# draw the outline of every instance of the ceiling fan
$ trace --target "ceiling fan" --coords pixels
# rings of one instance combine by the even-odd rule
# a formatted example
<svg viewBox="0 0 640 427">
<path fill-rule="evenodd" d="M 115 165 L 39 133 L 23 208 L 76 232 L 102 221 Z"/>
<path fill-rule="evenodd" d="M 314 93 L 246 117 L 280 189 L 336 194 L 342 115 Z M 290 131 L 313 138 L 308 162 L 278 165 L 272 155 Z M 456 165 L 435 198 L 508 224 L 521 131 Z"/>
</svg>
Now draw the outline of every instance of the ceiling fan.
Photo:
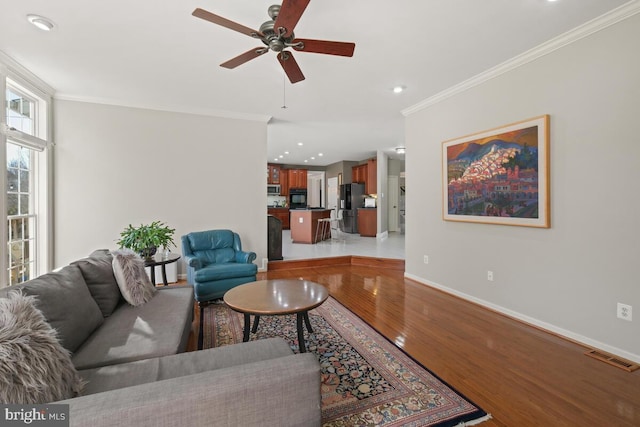
<svg viewBox="0 0 640 427">
<path fill-rule="evenodd" d="M 257 31 L 197 7 L 191 15 L 252 37 L 260 40 L 267 46 L 254 48 L 221 64 L 222 67 L 232 69 L 266 53 L 270 50 L 278 53 L 277 58 L 283 68 L 291 83 L 296 83 L 305 79 L 305 78 L 292 53 L 288 48 L 301 52 L 316 53 L 352 57 L 355 47 L 355 43 L 295 38 L 293 30 L 311 0 L 283 0 L 282 5 L 273 5 L 268 8 L 268 13 L 272 20 L 263 23 Z"/>
</svg>

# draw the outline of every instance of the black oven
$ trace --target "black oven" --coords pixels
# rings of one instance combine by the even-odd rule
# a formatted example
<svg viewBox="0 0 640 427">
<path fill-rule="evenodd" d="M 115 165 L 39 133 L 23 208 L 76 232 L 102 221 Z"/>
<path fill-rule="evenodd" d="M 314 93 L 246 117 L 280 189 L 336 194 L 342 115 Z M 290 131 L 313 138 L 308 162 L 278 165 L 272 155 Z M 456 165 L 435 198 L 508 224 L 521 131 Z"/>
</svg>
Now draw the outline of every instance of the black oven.
<svg viewBox="0 0 640 427">
<path fill-rule="evenodd" d="M 293 188 L 289 190 L 289 209 L 302 209 L 307 208 L 307 189 L 297 189 Z"/>
</svg>

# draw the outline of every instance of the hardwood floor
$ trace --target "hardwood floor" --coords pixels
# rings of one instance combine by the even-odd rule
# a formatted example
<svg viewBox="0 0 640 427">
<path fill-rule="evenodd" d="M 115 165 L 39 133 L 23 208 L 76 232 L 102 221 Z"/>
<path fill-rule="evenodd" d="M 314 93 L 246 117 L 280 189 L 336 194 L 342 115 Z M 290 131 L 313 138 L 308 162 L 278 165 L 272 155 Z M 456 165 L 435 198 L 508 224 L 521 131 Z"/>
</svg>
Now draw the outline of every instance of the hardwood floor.
<svg viewBox="0 0 640 427">
<path fill-rule="evenodd" d="M 585 356 L 586 348 L 440 291 L 404 278 L 404 272 L 398 269 L 344 264 L 273 270 L 259 274 L 260 278 L 304 278 L 326 286 L 332 296 L 452 386 L 491 414 L 493 419 L 481 425 L 488 426 L 640 426 L 640 370 L 630 373 Z"/>
</svg>

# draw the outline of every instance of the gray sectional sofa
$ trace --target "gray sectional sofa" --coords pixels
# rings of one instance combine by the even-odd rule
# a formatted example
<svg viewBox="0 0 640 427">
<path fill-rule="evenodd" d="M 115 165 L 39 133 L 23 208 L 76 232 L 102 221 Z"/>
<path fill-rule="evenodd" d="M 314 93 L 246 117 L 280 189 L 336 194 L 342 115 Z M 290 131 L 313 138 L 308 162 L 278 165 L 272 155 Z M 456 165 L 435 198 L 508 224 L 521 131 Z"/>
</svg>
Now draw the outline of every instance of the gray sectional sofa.
<svg viewBox="0 0 640 427">
<path fill-rule="evenodd" d="M 219 348 L 185 353 L 193 319 L 193 289 L 189 286 L 159 287 L 151 300 L 135 308 L 123 300 L 114 276 L 109 251 L 96 251 L 89 257 L 75 262 L 61 269 L 12 288 L 37 297 L 36 305 L 50 325 L 57 330 L 59 342 L 70 352 L 73 365 L 87 382 L 81 396 L 59 402 L 70 404 L 70 425 L 75 426 L 212 426 L 317 426 L 321 424 L 320 371 L 319 364 L 314 354 L 294 354 L 283 339 L 272 339 L 234 345 Z M 6 296 L 8 289 L 2 289 L 0 298 Z"/>
</svg>

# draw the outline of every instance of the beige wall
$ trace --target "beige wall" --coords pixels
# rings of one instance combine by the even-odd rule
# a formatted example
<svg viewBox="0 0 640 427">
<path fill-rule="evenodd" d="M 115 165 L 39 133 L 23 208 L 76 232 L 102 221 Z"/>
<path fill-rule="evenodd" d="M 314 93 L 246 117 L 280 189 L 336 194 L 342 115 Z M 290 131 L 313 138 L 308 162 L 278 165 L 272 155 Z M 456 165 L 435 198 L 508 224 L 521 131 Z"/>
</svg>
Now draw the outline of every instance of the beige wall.
<svg viewBox="0 0 640 427">
<path fill-rule="evenodd" d="M 635 15 L 492 79 L 410 114 L 406 120 L 407 184 L 412 190 L 407 196 L 406 248 L 406 274 L 412 277 L 586 343 L 640 362 L 640 314 L 631 322 L 616 319 L 616 302 L 630 304 L 640 313 L 640 282 L 637 266 L 640 260 L 639 196 L 640 163 L 640 15 Z M 442 221 L 441 145 L 443 141 L 537 116 L 549 113 L 551 124 L 551 229 L 544 229 L 448 222 Z M 494 272 L 495 281 L 487 282 L 487 269 Z M 423 255 L 429 255 L 429 265 L 423 263 Z"/>
<path fill-rule="evenodd" d="M 98 248 L 115 248 L 120 231 L 130 223 L 136 225 L 160 219 L 176 230 L 177 252 L 181 252 L 180 236 L 191 231 L 221 228 L 228 228 L 240 233 L 244 249 L 255 251 L 258 255 L 258 266 L 262 267 L 261 259 L 267 258 L 265 177 L 267 124 L 261 122 L 213 117 L 58 100 L 54 106 L 55 147 L 54 151 L 55 231 L 55 267 L 61 266 L 86 255 Z"/>
</svg>

